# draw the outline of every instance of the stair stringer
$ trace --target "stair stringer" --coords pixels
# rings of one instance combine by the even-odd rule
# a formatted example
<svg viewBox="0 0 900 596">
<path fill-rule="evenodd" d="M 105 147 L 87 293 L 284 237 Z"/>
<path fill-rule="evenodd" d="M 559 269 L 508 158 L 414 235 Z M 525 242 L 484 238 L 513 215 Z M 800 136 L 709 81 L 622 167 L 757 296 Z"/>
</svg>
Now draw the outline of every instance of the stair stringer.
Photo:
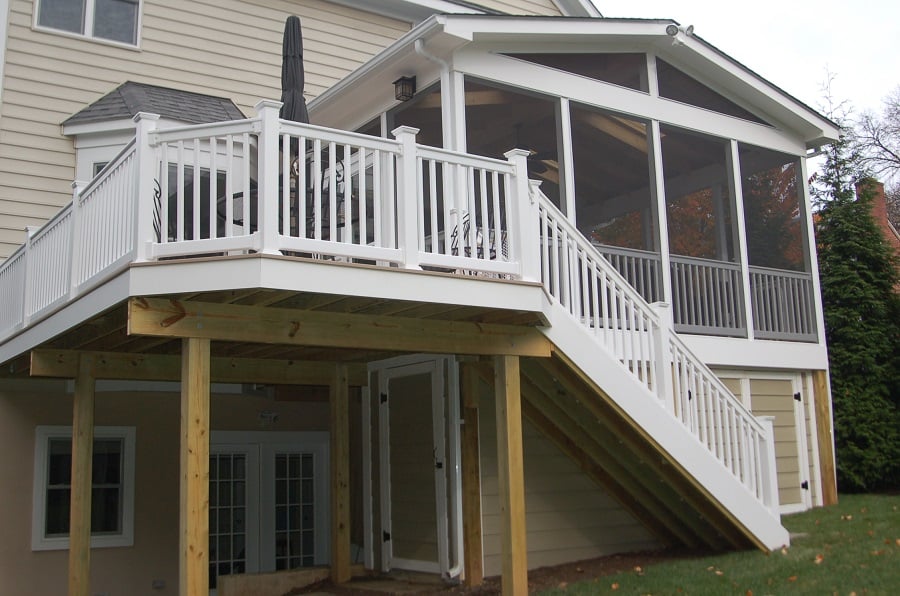
<svg viewBox="0 0 900 596">
<path fill-rule="evenodd" d="M 541 329 L 571 364 L 574 372 L 593 385 L 598 393 L 620 412 L 639 432 L 693 487 L 698 495 L 702 495 L 718 516 L 730 523 L 751 543 L 764 550 L 773 550 L 789 544 L 789 534 L 780 522 L 780 517 L 761 502 L 678 420 L 664 408 L 661 402 L 641 383 L 582 326 L 560 305 L 548 299 L 543 309 L 550 325 Z"/>
</svg>

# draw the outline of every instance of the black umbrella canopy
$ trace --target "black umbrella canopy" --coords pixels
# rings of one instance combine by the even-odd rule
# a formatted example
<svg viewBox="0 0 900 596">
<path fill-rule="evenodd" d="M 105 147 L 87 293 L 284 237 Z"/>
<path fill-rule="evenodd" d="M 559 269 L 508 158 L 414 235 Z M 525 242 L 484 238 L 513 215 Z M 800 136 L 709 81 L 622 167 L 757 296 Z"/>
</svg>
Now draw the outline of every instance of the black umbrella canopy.
<svg viewBox="0 0 900 596">
<path fill-rule="evenodd" d="M 303 95 L 305 83 L 305 77 L 303 63 L 303 49 L 300 19 L 296 16 L 289 16 L 286 20 L 283 39 L 283 56 L 281 76 L 282 93 L 281 98 L 283 105 L 279 113 L 282 119 L 305 123 L 309 123 L 309 117 L 305 99 Z"/>
</svg>

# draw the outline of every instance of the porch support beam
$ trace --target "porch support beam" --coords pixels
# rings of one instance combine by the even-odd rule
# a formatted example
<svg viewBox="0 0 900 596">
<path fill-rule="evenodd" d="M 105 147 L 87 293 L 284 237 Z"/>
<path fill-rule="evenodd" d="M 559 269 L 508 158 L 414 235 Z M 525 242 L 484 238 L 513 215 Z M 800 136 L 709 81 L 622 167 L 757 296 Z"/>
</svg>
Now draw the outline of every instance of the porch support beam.
<svg viewBox="0 0 900 596">
<path fill-rule="evenodd" d="M 93 444 L 95 381 L 93 374 L 93 359 L 89 356 L 83 356 L 77 360 L 77 371 L 75 377 L 72 438 L 71 485 L 69 546 L 68 596 L 90 596 L 91 516 L 92 460 Z"/>
<path fill-rule="evenodd" d="M 346 365 L 340 364 L 332 367 L 332 378 L 330 384 L 330 426 L 331 452 L 330 456 L 331 474 L 331 580 L 337 584 L 351 580 L 350 557 L 350 509 L 349 460 L 350 456 L 349 435 L 349 395 L 347 369 Z"/>
<path fill-rule="evenodd" d="M 834 446 L 834 438 L 832 428 L 832 416 L 830 395 L 828 379 L 828 371 L 824 370 L 813 371 L 813 395 L 815 406 L 816 426 L 820 469 L 822 485 L 821 489 L 824 506 L 837 504 L 838 500 L 836 477 Z"/>
<path fill-rule="evenodd" d="M 385 316 L 338 313 L 147 298 L 130 298 L 128 305 L 128 334 L 164 337 L 202 337 L 210 340 L 342 348 L 353 348 L 416 352 L 550 357 L 550 341 L 536 328 L 519 326 Z"/>
<path fill-rule="evenodd" d="M 494 377 L 496 400 L 496 411 L 499 495 L 501 528 L 501 551 L 502 567 L 501 586 L 503 596 L 528 594 L 526 531 L 525 514 L 522 416 L 520 383 L 520 365 L 518 356 L 495 356 Z"/>
<path fill-rule="evenodd" d="M 461 363 L 462 418 L 463 422 L 461 437 L 462 497 L 464 560 L 464 582 L 467 587 L 482 585 L 484 575 L 483 566 L 479 436 L 479 377 L 477 363 L 466 361 Z"/>
<path fill-rule="evenodd" d="M 210 383 L 210 340 L 201 338 L 184 338 L 182 342 L 181 391 L 180 497 L 179 520 L 179 596 L 208 596 L 209 590 L 209 479 Z"/>
<path fill-rule="evenodd" d="M 79 354 L 88 355 L 94 359 L 94 375 L 96 379 L 114 379 L 168 381 L 179 381 L 181 377 L 181 356 L 119 352 L 81 352 L 73 350 L 38 349 L 31 352 L 30 376 L 37 377 L 76 378 Z M 333 376 L 332 369 L 336 362 L 284 360 L 261 358 L 211 358 L 210 373 L 210 382 L 297 385 L 330 385 Z M 358 363 L 347 363 L 348 381 L 351 386 L 363 386 L 367 384 L 366 365 Z"/>
</svg>

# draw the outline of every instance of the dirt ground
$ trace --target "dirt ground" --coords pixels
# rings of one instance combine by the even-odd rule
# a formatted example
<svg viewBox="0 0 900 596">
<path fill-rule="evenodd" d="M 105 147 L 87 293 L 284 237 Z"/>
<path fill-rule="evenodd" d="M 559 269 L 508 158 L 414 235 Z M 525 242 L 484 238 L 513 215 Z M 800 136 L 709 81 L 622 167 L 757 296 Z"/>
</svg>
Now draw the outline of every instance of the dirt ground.
<svg viewBox="0 0 900 596">
<path fill-rule="evenodd" d="M 375 576 L 367 578 L 356 578 L 349 583 L 338 586 L 325 582 L 290 592 L 289 596 L 303 594 L 355 596 L 378 596 L 389 594 L 408 596 L 426 594 L 431 596 L 448 595 L 462 595 L 485 596 L 500 593 L 500 577 L 486 578 L 481 586 L 468 588 L 461 585 L 449 586 L 433 576 L 399 573 L 386 576 Z M 529 591 L 533 593 L 553 588 L 562 587 L 575 582 L 597 578 L 641 567 L 645 567 L 659 562 L 689 556 L 689 553 L 673 551 L 655 551 L 615 555 L 531 570 L 528 575 Z"/>
</svg>

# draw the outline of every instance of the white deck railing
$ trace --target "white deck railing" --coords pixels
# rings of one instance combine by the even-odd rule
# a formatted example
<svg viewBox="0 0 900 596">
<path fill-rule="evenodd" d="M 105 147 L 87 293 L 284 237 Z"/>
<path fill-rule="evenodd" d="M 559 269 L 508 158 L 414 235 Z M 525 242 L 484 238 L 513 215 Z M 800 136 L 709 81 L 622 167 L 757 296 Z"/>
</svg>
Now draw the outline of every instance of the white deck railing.
<svg viewBox="0 0 900 596">
<path fill-rule="evenodd" d="M 771 422 L 757 419 L 724 385 L 672 330 L 671 314 L 667 305 L 649 305 L 628 282 L 539 190 L 532 188 L 539 205 L 542 281 L 551 298 L 582 325 L 597 341 L 598 346 L 614 356 L 636 380 L 657 396 L 662 406 L 673 415 L 760 501 L 774 511 L 778 506 L 775 487 L 774 440 Z"/>
<path fill-rule="evenodd" d="M 254 252 L 367 263 L 411 269 L 433 269 L 463 275 L 475 274 L 538 281 L 538 272 L 518 231 L 537 228 L 529 223 L 527 175 L 524 153 L 515 151 L 504 161 L 416 145 L 416 129 L 402 127 L 394 131 L 395 141 L 280 120 L 277 102 L 260 102 L 256 119 L 157 130 L 155 115 L 138 114 L 135 139 L 53 219 L 29 236 L 27 243 L 0 265 L 0 338 L 6 337 L 125 269 L 132 262 Z"/>
</svg>

